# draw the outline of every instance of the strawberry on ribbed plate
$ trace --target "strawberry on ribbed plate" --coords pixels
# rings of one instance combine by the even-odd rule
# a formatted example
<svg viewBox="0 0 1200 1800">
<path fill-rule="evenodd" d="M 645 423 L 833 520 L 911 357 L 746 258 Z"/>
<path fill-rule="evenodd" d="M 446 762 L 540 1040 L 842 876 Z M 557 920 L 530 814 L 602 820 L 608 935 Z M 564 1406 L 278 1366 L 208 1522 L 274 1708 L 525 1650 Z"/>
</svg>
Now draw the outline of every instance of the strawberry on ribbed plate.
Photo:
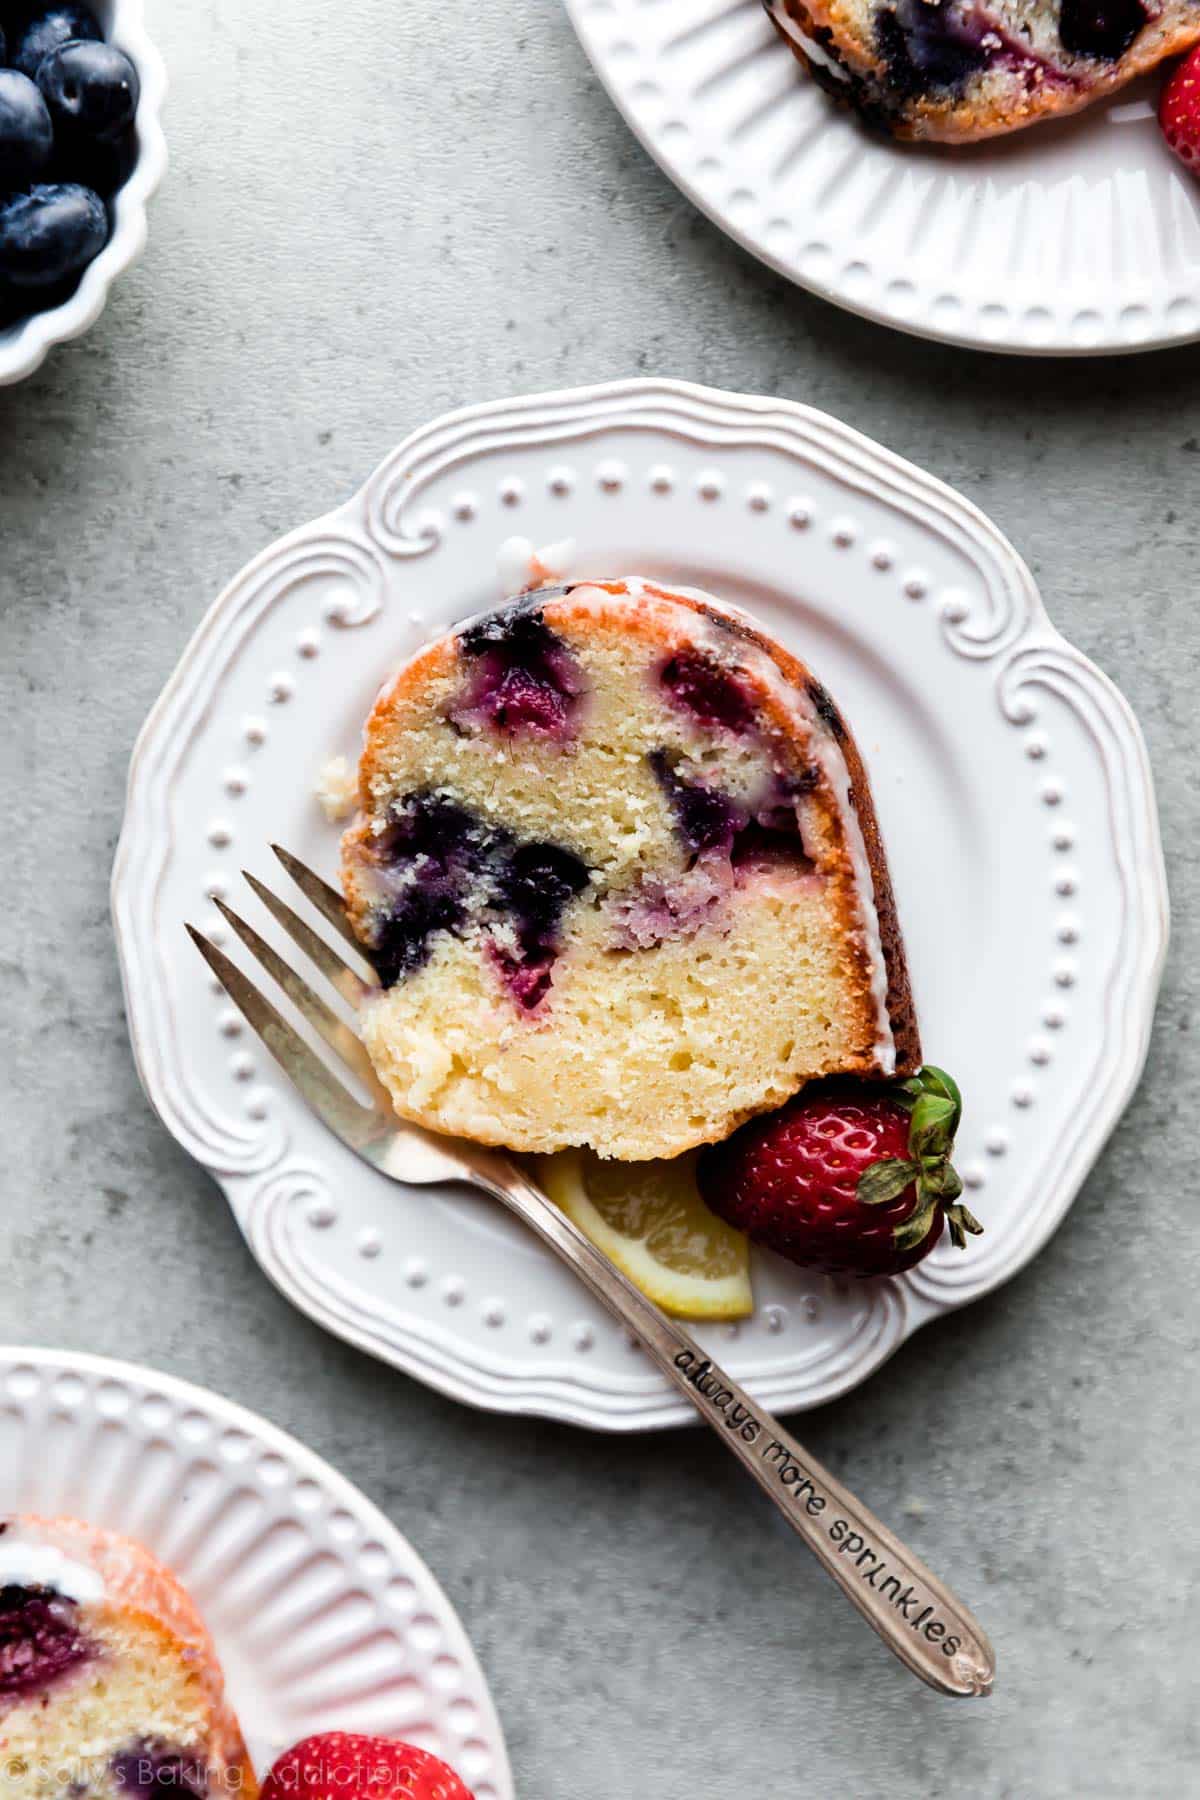
<svg viewBox="0 0 1200 1800">
<path fill-rule="evenodd" d="M 449 1766 L 428 1751 L 395 1739 L 356 1733 L 328 1732 L 306 1738 L 278 1757 L 262 1786 L 260 1800 L 473 1800 L 468 1789 Z"/>
<path fill-rule="evenodd" d="M 894 1275 L 916 1264 L 932 1250 L 947 1225 L 957 1246 L 983 1229 L 961 1201 L 962 1183 L 949 1160 L 962 1109 L 959 1089 L 945 1072 L 926 1064 L 914 1077 L 893 1084 L 840 1078 L 812 1084 L 780 1110 L 753 1119 L 724 1142 L 703 1151 L 696 1173 L 701 1194 L 712 1211 L 760 1244 L 807 1268 L 866 1277 Z"/>
<path fill-rule="evenodd" d="M 1160 127 L 1168 146 L 1179 159 L 1195 173 L 1200 172 L 1200 48 L 1189 53 L 1171 72 L 1161 92 L 1158 115 Z"/>
</svg>

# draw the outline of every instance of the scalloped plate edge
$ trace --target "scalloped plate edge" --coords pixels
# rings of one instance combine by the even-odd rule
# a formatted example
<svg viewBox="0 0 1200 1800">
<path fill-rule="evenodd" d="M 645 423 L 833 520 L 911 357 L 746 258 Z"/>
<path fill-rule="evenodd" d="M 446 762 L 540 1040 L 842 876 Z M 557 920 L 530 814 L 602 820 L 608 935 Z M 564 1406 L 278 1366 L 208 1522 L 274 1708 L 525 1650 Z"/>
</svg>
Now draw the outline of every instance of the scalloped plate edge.
<svg viewBox="0 0 1200 1800">
<path fill-rule="evenodd" d="M 927 1284 L 918 1271 L 891 1285 L 899 1303 L 869 1351 L 816 1388 L 791 1370 L 753 1383 L 757 1396 L 780 1412 L 810 1407 L 843 1394 L 877 1369 L 920 1324 L 1000 1286 L 1033 1259 L 1061 1222 L 1136 1086 L 1146 1060 L 1168 939 L 1169 906 L 1153 784 L 1145 745 L 1132 710 L 1112 681 L 1053 628 L 1027 566 L 988 516 L 946 484 L 844 424 L 808 406 L 764 396 L 738 395 L 677 381 L 638 378 L 457 408 L 412 433 L 343 505 L 282 537 L 251 560 L 209 607 L 138 737 L 130 763 L 125 819 L 112 872 L 112 906 L 132 1046 L 140 1080 L 163 1124 L 214 1176 L 231 1201 L 246 1179 L 214 1167 L 176 1109 L 157 1051 L 152 1017 L 136 992 L 142 949 L 132 909 L 139 882 L 134 843 L 143 778 L 208 643 L 249 582 L 286 546 L 317 536 L 335 522 L 355 518 L 355 541 L 378 547 L 388 534 L 377 495 L 407 491 L 423 461 L 449 439 L 459 451 L 473 434 L 507 424 L 524 444 L 562 418 L 606 426 L 667 424 L 675 414 L 698 435 L 720 433 L 713 441 L 751 441 L 755 433 L 785 433 L 798 460 L 815 451 L 836 463 L 844 479 L 868 492 L 886 489 L 889 502 L 967 551 L 981 573 L 1014 590 L 1020 601 L 1018 630 L 1002 636 L 1005 657 L 1033 648 L 1062 651 L 1099 705 L 1114 734 L 1141 838 L 1131 980 L 1110 1070 L 1093 1118 L 1079 1134 L 1029 1230 L 984 1281 Z M 485 1368 L 434 1342 L 422 1322 L 397 1315 L 386 1335 L 354 1320 L 329 1291 L 316 1291 L 272 1255 L 262 1267 L 280 1290 L 327 1329 L 456 1399 L 492 1411 L 540 1415 L 604 1431 L 652 1430 L 694 1421 L 692 1410 L 654 1382 L 592 1385 L 576 1376 L 524 1376 Z"/>
</svg>

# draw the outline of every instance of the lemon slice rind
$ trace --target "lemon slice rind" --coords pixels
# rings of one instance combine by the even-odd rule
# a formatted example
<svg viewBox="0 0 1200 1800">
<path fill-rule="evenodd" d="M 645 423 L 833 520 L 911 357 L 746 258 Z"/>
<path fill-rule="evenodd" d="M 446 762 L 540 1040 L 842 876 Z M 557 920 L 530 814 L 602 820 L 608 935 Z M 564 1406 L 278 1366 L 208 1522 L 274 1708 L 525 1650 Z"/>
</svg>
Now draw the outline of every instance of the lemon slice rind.
<svg viewBox="0 0 1200 1800">
<path fill-rule="evenodd" d="M 685 1203 L 693 1246 L 689 1260 L 696 1261 L 695 1242 L 708 1239 L 724 1272 L 709 1277 L 695 1269 L 673 1268 L 654 1255 L 648 1243 L 652 1230 L 643 1237 L 629 1236 L 615 1229 L 597 1207 L 587 1189 L 585 1152 L 569 1151 L 538 1160 L 538 1175 L 546 1192 L 581 1231 L 652 1301 L 674 1317 L 726 1322 L 747 1317 L 754 1311 L 749 1269 L 749 1246 L 744 1237 L 709 1212 L 688 1177 L 690 1195 L 685 1192 L 682 1179 L 674 1204 Z M 642 1165 L 629 1165 L 631 1182 Z"/>
</svg>

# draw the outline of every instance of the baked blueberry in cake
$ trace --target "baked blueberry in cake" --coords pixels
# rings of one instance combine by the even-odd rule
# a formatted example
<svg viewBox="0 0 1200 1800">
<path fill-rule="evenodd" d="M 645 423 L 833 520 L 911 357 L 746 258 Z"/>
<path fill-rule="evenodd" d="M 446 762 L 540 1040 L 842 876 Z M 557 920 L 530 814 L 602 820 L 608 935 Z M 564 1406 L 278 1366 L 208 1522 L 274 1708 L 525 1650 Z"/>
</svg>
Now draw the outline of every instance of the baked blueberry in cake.
<svg viewBox="0 0 1200 1800">
<path fill-rule="evenodd" d="M 1075 112 L 1200 40 L 1200 6 L 1193 0 L 881 0 L 763 0 L 777 29 L 819 82 L 878 126 L 900 138 L 963 142 L 1011 131 L 1045 118 Z"/>
<path fill-rule="evenodd" d="M 19 1515 L 0 1520 L 0 1782 L 6 1800 L 121 1800 L 173 1790 L 188 1800 L 234 1791 L 253 1800 L 257 1785 L 233 1714 L 225 1701 L 222 1675 L 208 1634 L 182 1587 L 140 1544 L 76 1520 Z"/>
<path fill-rule="evenodd" d="M 533 1153 L 581 1145 L 624 1160 L 676 1155 L 785 1100 L 810 1077 L 835 1071 L 885 1076 L 917 1067 L 921 1055 L 891 888 L 863 763 L 838 708 L 806 668 L 741 613 L 699 593 L 631 579 L 541 587 L 421 649 L 384 688 L 368 721 L 359 774 L 359 815 L 343 841 L 343 884 L 355 929 L 376 965 L 384 990 L 364 1006 L 363 1039 L 400 1113 L 433 1129 Z"/>
</svg>

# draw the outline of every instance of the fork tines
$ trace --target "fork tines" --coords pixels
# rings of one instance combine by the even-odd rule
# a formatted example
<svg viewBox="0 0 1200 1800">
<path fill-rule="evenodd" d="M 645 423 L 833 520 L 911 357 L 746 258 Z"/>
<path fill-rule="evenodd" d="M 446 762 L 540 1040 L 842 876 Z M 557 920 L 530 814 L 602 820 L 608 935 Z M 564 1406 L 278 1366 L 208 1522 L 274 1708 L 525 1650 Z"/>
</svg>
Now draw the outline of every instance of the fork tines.
<svg viewBox="0 0 1200 1800">
<path fill-rule="evenodd" d="M 214 904 L 249 952 L 313 1030 L 332 1049 L 341 1063 L 375 1099 L 375 1106 L 362 1106 L 315 1051 L 230 958 L 189 922 L 186 929 L 218 981 L 292 1081 L 330 1128 L 353 1145 L 359 1145 L 378 1128 L 381 1114 L 389 1111 L 366 1051 L 356 1032 L 324 1001 L 259 932 L 223 900 L 214 896 Z M 321 935 L 249 871 L 242 871 L 250 887 L 283 930 L 342 998 L 353 1005 L 379 986 L 373 975 L 358 974 Z M 280 846 L 272 846 L 278 859 L 310 901 L 362 957 L 363 952 L 349 924 L 340 894 Z"/>
</svg>

